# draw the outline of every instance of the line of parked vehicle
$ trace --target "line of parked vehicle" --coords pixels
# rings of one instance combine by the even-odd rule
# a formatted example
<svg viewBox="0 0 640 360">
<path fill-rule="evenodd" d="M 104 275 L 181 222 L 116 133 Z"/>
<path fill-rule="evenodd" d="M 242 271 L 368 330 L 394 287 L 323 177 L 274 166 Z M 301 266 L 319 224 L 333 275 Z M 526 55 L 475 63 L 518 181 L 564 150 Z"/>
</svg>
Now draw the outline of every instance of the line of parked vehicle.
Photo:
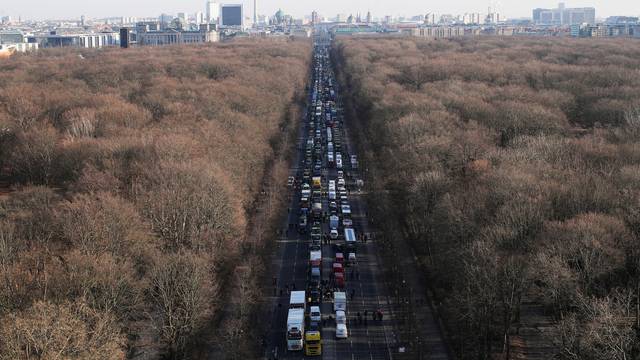
<svg viewBox="0 0 640 360">
<path fill-rule="evenodd" d="M 335 338 L 347 338 L 349 333 L 347 326 L 347 301 L 345 267 L 357 267 L 357 238 L 352 217 L 348 187 L 349 172 L 359 168 L 356 155 L 347 156 L 343 141 L 344 131 L 336 96 L 335 78 L 329 64 L 328 47 L 324 44 L 315 44 L 313 82 L 309 98 L 308 116 L 305 120 L 304 157 L 302 171 L 295 177 L 289 178 L 288 185 L 298 190 L 299 202 L 299 221 L 297 225 L 301 238 L 309 247 L 309 267 L 306 290 L 291 291 L 290 296 L 286 335 L 288 351 L 304 351 L 305 355 L 318 356 L 322 354 L 322 329 L 324 325 L 335 326 Z M 335 253 L 327 270 L 323 272 L 323 247 Z M 331 314 L 322 314 L 322 301 L 332 301 Z"/>
</svg>

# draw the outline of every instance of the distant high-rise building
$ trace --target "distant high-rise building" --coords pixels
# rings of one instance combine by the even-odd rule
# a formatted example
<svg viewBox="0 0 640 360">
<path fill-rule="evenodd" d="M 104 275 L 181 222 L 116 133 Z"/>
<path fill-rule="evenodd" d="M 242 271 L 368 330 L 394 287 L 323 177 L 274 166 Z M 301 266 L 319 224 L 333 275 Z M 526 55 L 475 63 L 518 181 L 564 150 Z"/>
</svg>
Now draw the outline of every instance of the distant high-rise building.
<svg viewBox="0 0 640 360">
<path fill-rule="evenodd" d="M 220 5 L 214 1 L 210 0 L 208 2 L 207 0 L 206 11 L 206 21 L 210 24 L 217 24 L 219 20 L 220 12 Z"/>
<path fill-rule="evenodd" d="M 560 3 L 557 9 L 547 9 L 537 8 L 532 11 L 533 19 L 533 23 L 541 25 L 570 25 L 587 23 L 588 24 L 595 24 L 595 8 L 591 7 L 579 8 L 567 8 L 564 3 Z"/>
<path fill-rule="evenodd" d="M 244 19 L 243 4 L 224 4 L 221 6 L 220 23 L 221 26 L 234 27 L 243 27 L 244 23 Z"/>
<path fill-rule="evenodd" d="M 317 11 L 313 11 L 311 17 L 311 21 L 313 25 L 315 25 L 319 24 L 319 15 Z"/>
<path fill-rule="evenodd" d="M 372 23 L 372 16 L 370 11 L 368 11 L 366 17 L 366 21 L 368 24 Z"/>
<path fill-rule="evenodd" d="M 166 27 L 172 21 L 174 17 L 171 15 L 165 14 L 161 14 L 159 17 L 159 22 L 160 22 L 162 27 Z"/>
<path fill-rule="evenodd" d="M 195 20 L 196 24 L 200 25 L 205 23 L 205 18 L 203 12 L 199 12 L 201 11 L 195 13 Z"/>
<path fill-rule="evenodd" d="M 253 5 L 253 22 L 254 26 L 257 26 L 258 22 L 258 0 L 254 0 Z"/>
</svg>

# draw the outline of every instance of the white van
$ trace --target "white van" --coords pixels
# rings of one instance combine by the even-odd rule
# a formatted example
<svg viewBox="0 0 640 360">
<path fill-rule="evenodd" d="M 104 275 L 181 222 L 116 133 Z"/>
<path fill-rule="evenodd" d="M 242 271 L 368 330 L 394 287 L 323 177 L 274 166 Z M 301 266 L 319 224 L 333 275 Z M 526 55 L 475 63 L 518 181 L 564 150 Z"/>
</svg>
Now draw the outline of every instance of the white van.
<svg viewBox="0 0 640 360">
<path fill-rule="evenodd" d="M 311 306 L 309 315 L 311 321 L 320 322 L 321 320 L 321 314 L 320 307 L 318 306 Z"/>
</svg>

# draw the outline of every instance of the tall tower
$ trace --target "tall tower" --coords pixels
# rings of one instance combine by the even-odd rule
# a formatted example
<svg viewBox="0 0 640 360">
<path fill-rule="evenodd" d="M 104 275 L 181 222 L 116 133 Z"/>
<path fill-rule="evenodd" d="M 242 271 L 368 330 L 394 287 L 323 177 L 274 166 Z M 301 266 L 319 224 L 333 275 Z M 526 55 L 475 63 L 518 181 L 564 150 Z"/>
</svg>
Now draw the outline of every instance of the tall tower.
<svg viewBox="0 0 640 360">
<path fill-rule="evenodd" d="M 253 5 L 254 9 L 253 20 L 254 26 L 257 26 L 258 22 L 258 0 L 254 0 Z"/>
<path fill-rule="evenodd" d="M 206 21 L 210 24 L 217 24 L 218 22 L 219 15 L 220 9 L 219 4 L 212 0 L 208 0 L 206 4 Z"/>
</svg>

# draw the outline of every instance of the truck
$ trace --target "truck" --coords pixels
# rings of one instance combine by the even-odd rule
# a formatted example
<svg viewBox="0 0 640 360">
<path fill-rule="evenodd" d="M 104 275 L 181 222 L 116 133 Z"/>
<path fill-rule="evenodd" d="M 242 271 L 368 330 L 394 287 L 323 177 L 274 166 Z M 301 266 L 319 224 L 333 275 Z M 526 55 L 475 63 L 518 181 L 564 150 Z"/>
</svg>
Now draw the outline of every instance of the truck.
<svg viewBox="0 0 640 360">
<path fill-rule="evenodd" d="M 313 188 L 315 189 L 319 189 L 322 187 L 321 178 L 320 176 L 314 176 L 312 179 Z"/>
<path fill-rule="evenodd" d="M 340 289 L 344 289 L 345 285 L 345 276 L 344 272 L 337 272 L 333 275 L 334 279 L 334 283 L 335 287 Z"/>
<path fill-rule="evenodd" d="M 303 347 L 304 340 L 303 342 L 305 319 L 304 321 L 305 314 L 305 310 L 301 308 L 293 308 L 288 310 L 286 339 L 287 341 L 287 347 L 289 351 L 301 351 Z"/>
<path fill-rule="evenodd" d="M 321 334 L 318 329 L 314 329 L 306 332 L 305 335 L 305 356 L 322 356 L 322 345 Z"/>
<path fill-rule="evenodd" d="M 303 310 L 303 311 L 306 310 L 306 294 L 304 290 L 300 291 L 291 291 L 290 296 L 290 301 L 289 308 L 291 309 L 295 309 L 299 308 Z"/>
<path fill-rule="evenodd" d="M 335 292 L 334 293 L 334 301 L 333 308 L 334 312 L 339 310 L 344 311 L 346 312 L 347 308 L 347 301 L 346 292 L 337 291 Z"/>
<path fill-rule="evenodd" d="M 310 251 L 310 265 L 313 267 L 320 267 L 322 262 L 322 255 L 320 250 L 313 250 L 315 251 Z"/>
</svg>

